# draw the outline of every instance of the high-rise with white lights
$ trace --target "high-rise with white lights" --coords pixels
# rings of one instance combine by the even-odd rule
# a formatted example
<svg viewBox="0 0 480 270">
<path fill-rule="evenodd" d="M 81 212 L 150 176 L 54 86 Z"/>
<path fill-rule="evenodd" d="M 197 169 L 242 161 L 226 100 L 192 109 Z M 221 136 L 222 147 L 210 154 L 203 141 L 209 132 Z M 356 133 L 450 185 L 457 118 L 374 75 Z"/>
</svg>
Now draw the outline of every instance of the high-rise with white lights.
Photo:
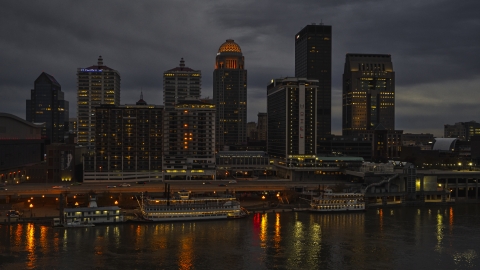
<svg viewBox="0 0 480 270">
<path fill-rule="evenodd" d="M 194 70 L 190 68 L 185 66 L 185 62 L 183 58 L 181 58 L 179 66 L 164 72 L 163 77 L 163 98 L 164 102 L 165 110 L 174 110 L 176 105 L 179 101 L 183 100 L 188 97 L 192 97 L 199 98 L 201 94 L 201 70 Z"/>
<path fill-rule="evenodd" d="M 120 76 L 119 72 L 103 64 L 103 58 L 99 56 L 97 65 L 95 65 L 85 68 L 77 68 L 77 99 L 78 129 L 77 136 L 79 145 L 87 146 L 89 150 L 93 150 L 95 145 L 95 108 L 103 104 L 108 104 L 117 106 L 120 105 Z"/>
</svg>

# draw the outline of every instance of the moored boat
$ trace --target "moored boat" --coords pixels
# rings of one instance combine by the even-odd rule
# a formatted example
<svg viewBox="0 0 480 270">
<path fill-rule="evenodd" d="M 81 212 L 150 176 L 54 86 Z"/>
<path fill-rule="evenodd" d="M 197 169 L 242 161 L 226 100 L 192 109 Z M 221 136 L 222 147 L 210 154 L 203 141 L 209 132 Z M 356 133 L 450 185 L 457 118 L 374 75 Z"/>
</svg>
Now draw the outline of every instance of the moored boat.
<svg viewBox="0 0 480 270">
<path fill-rule="evenodd" d="M 317 197 L 313 197 L 308 210 L 314 212 L 333 212 L 356 211 L 365 211 L 365 201 L 363 193 L 334 193 L 331 189 L 327 189 L 323 192 L 320 192 L 320 195 Z"/>
<path fill-rule="evenodd" d="M 160 222 L 179 221 L 187 221 L 204 220 L 241 218 L 248 215 L 248 211 L 245 210 L 235 198 L 221 197 L 202 197 L 196 198 L 192 197 L 189 191 L 180 191 L 175 198 L 152 198 L 141 196 L 138 200 L 139 204 L 138 221 Z"/>
</svg>

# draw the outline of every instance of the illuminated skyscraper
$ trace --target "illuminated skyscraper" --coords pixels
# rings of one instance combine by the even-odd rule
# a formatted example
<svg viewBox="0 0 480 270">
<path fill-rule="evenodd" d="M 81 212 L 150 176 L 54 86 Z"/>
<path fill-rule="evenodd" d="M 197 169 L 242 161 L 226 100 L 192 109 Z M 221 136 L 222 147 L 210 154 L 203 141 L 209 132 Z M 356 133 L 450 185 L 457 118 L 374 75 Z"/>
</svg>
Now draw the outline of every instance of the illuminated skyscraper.
<svg viewBox="0 0 480 270">
<path fill-rule="evenodd" d="M 342 130 L 344 135 L 352 135 L 362 133 L 367 130 L 374 130 L 381 124 L 383 128 L 389 131 L 395 130 L 395 76 L 390 54 L 347 54 L 344 70 L 343 79 Z"/>
<path fill-rule="evenodd" d="M 201 92 L 201 70 L 194 70 L 190 68 L 185 66 L 185 61 L 181 57 L 180 66 L 169 70 L 164 72 L 163 77 L 163 90 L 164 88 L 163 97 L 165 110 L 175 110 L 175 105 L 179 101 L 183 100 L 188 97 L 200 98 Z"/>
<path fill-rule="evenodd" d="M 317 138 L 323 138 L 331 133 L 331 82 L 332 50 L 332 26 L 320 24 L 306 25 L 300 32 L 295 35 L 295 77 L 300 78 L 314 79 L 318 81 L 316 129 L 317 127 Z"/>
<path fill-rule="evenodd" d="M 66 125 L 68 125 L 69 117 L 69 102 L 64 100 L 64 94 L 61 89 L 60 85 L 54 77 L 44 72 L 34 81 L 34 89 L 31 90 L 31 99 L 26 100 L 26 119 L 28 122 L 41 123 L 46 123 L 46 130 L 45 139 L 50 143 L 64 142 L 64 138 L 66 133 Z"/>
<path fill-rule="evenodd" d="M 310 158 L 316 155 L 316 147 L 317 143 L 316 138 L 315 120 L 316 116 L 316 103 L 315 103 L 317 92 L 317 80 L 308 80 L 304 78 L 294 78 L 288 77 L 283 79 L 274 79 L 267 87 L 267 100 L 268 130 L 267 147 L 269 155 L 274 158 L 281 159 L 284 164 L 290 164 L 296 160 L 298 155 L 306 155 L 305 161 Z"/>
<path fill-rule="evenodd" d="M 120 74 L 115 70 L 104 65 L 102 57 L 99 56 L 97 65 L 92 66 L 85 68 L 77 68 L 77 85 L 78 89 L 77 96 L 78 131 L 77 136 L 78 140 L 78 144 L 88 147 L 89 150 L 93 150 L 95 145 L 95 107 L 102 105 L 100 104 L 120 105 Z"/>
<path fill-rule="evenodd" d="M 223 150 L 226 146 L 242 144 L 247 142 L 247 134 L 246 130 L 247 120 L 247 71 L 244 67 L 244 58 L 239 45 L 234 42 L 234 40 L 229 39 L 219 47 L 216 58 L 213 83 L 213 97 L 216 108 L 216 141 L 215 145 L 217 150 Z"/>
</svg>

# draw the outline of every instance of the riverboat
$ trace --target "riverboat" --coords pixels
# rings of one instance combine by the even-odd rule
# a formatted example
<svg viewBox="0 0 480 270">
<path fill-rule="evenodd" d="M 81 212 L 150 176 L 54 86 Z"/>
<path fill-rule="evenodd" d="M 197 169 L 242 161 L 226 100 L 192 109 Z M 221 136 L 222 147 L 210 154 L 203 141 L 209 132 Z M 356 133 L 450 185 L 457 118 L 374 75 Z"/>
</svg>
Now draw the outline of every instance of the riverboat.
<svg viewBox="0 0 480 270">
<path fill-rule="evenodd" d="M 357 211 L 365 211 L 365 201 L 363 193 L 334 193 L 331 189 L 327 189 L 321 193 L 318 197 L 312 197 L 309 210 L 307 211 L 316 212 L 334 212 Z"/>
<path fill-rule="evenodd" d="M 117 206 L 107 206 L 99 207 L 97 204 L 95 195 L 91 195 L 88 207 L 65 208 L 63 212 L 64 212 L 64 220 L 65 224 L 72 223 L 78 221 L 83 223 L 100 224 L 105 224 L 120 223 L 124 222 L 124 217 L 121 213 L 121 208 Z"/>
<path fill-rule="evenodd" d="M 150 198 L 142 195 L 140 198 L 137 198 L 139 205 L 139 212 L 137 212 L 138 221 L 159 222 L 182 221 L 208 220 L 219 219 L 228 219 L 241 218 L 248 215 L 248 211 L 242 207 L 236 199 L 231 197 L 200 197 L 196 198 L 192 197 L 189 191 L 179 191 L 174 198 Z"/>
</svg>

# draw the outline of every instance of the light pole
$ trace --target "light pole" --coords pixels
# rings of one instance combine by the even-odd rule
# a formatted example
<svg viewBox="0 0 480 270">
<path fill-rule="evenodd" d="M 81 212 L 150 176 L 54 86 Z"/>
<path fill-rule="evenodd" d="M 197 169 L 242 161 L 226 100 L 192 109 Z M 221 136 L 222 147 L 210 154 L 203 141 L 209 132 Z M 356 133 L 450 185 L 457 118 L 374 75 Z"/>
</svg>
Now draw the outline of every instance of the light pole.
<svg viewBox="0 0 480 270">
<path fill-rule="evenodd" d="M 32 202 L 29 206 L 31 214 L 30 216 L 32 217 L 33 215 L 33 205 Z"/>
</svg>

